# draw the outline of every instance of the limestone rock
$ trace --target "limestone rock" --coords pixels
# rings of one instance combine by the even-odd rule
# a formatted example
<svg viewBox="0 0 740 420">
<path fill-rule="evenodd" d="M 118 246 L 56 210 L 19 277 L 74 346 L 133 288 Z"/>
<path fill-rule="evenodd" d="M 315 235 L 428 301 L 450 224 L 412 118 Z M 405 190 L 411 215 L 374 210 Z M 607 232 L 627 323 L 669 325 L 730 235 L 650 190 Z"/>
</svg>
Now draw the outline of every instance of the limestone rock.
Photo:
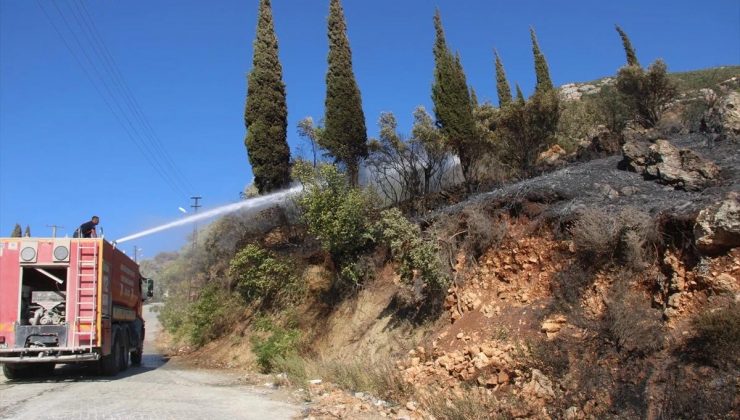
<svg viewBox="0 0 740 420">
<path fill-rule="evenodd" d="M 532 379 L 523 387 L 522 392 L 532 397 L 549 401 L 555 398 L 552 381 L 540 371 L 536 369 L 532 369 Z"/>
<path fill-rule="evenodd" d="M 641 174 L 647 179 L 655 179 L 664 184 L 689 191 L 699 191 L 712 184 L 718 176 L 720 171 L 718 166 L 712 162 L 687 149 L 678 149 L 666 140 L 658 140 L 651 144 L 637 140 L 627 142 L 622 148 L 624 159 L 621 166 Z"/>
<path fill-rule="evenodd" d="M 537 163 L 551 166 L 555 166 L 562 162 L 562 158 L 566 155 L 566 151 L 556 144 L 550 148 L 540 154 L 537 160 Z"/>
<path fill-rule="evenodd" d="M 566 318 L 561 315 L 552 317 L 545 320 L 541 325 L 541 332 L 544 332 L 548 338 L 553 338 L 562 329 L 566 322 Z"/>
<path fill-rule="evenodd" d="M 718 99 L 713 100 L 714 104 L 706 113 L 704 118 L 710 131 L 735 138 L 740 135 L 740 93 L 733 91 Z"/>
<path fill-rule="evenodd" d="M 701 211 L 698 216 L 694 228 L 694 233 L 696 240 L 696 245 L 699 250 L 705 253 L 715 253 L 724 251 L 740 245 L 740 195 L 736 192 L 731 192 L 724 200 Z"/>
<path fill-rule="evenodd" d="M 727 273 L 723 273 L 716 276 L 708 276 L 703 279 L 706 284 L 714 291 L 718 293 L 737 293 L 740 289 L 740 280 Z"/>
<path fill-rule="evenodd" d="M 620 151 L 620 138 L 617 134 L 613 133 L 604 125 L 599 125 L 589 132 L 585 139 L 579 143 L 579 149 L 577 152 L 577 157 L 582 158 L 589 157 L 593 158 L 603 156 L 608 156 L 616 154 Z"/>
</svg>

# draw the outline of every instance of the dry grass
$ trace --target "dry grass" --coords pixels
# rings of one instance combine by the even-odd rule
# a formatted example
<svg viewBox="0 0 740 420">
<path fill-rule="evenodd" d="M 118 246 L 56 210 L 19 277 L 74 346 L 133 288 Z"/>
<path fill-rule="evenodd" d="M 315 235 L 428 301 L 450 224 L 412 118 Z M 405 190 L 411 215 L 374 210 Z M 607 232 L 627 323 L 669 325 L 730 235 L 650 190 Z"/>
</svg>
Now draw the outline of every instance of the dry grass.
<svg viewBox="0 0 740 420">
<path fill-rule="evenodd" d="M 617 214 L 610 214 L 598 208 L 590 208 L 582 212 L 570 230 L 577 252 L 581 260 L 590 264 L 600 265 L 611 262 L 616 261 L 633 270 L 639 270 L 644 268 L 648 258 L 653 254 L 652 250 L 660 238 L 655 221 L 647 213 L 633 208 L 627 207 Z"/>
<path fill-rule="evenodd" d="M 421 409 L 432 418 L 450 420 L 482 420 L 506 418 L 513 417 L 508 413 L 512 407 L 513 403 L 509 401 L 502 401 L 498 399 L 484 390 L 474 388 L 472 389 L 463 390 L 456 395 L 443 395 L 442 393 L 433 391 L 422 393 L 418 396 Z"/>
<path fill-rule="evenodd" d="M 616 291 L 615 295 L 608 305 L 608 326 L 610 333 L 616 342 L 619 350 L 640 355 L 646 355 L 658 350 L 663 346 L 663 332 L 660 312 L 650 307 L 650 298 L 637 292 L 624 289 Z"/>
<path fill-rule="evenodd" d="M 721 367 L 732 367 L 736 369 L 740 367 L 740 325 L 740 304 L 733 303 L 728 307 L 705 312 L 695 319 L 693 323 L 697 333 L 690 343 L 700 358 L 714 365 Z"/>
<path fill-rule="evenodd" d="M 358 360 L 349 361 L 331 360 L 314 360 L 294 355 L 276 360 L 274 370 L 285 373 L 292 383 L 304 385 L 308 380 L 317 379 L 333 383 L 346 390 L 354 392 L 364 392 L 383 399 L 398 402 L 403 401 L 413 394 L 412 386 L 404 381 L 399 370 L 388 360 L 370 360 L 361 356 Z"/>
</svg>

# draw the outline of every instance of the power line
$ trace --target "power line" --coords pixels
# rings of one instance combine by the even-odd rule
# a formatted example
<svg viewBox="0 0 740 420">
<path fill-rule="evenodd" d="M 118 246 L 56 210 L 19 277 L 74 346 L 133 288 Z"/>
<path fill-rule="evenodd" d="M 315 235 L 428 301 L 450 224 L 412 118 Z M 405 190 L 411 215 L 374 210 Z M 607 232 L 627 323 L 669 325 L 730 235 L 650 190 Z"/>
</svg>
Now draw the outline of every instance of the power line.
<svg viewBox="0 0 740 420">
<path fill-rule="evenodd" d="M 179 194 L 187 196 L 187 190 L 177 183 L 177 177 L 171 174 L 157 158 L 156 154 L 151 151 L 134 123 L 117 100 L 105 78 L 87 52 L 79 38 L 72 28 L 64 14 L 55 2 L 52 2 L 67 29 L 87 62 L 99 80 L 97 83 L 91 72 L 67 39 L 39 0 L 36 1 L 59 38 L 73 57 L 115 118 L 122 127 L 131 141 L 136 145 L 147 161 L 171 189 Z M 108 96 L 104 93 L 99 84 L 107 92 Z"/>
<path fill-rule="evenodd" d="M 134 115 L 138 118 L 151 140 L 155 150 L 163 159 L 164 164 L 171 170 L 175 177 L 185 189 L 192 191 L 193 189 L 187 178 L 173 160 L 164 147 L 161 140 L 152 126 L 135 96 L 132 92 L 114 57 L 110 52 L 83 0 L 78 0 L 78 3 L 72 3 L 77 9 L 82 23 L 81 27 L 85 26 L 88 32 L 92 35 L 92 39 L 97 42 L 97 46 L 102 53 L 103 63 L 108 65 L 109 70 L 113 77 L 114 82 L 118 82 L 124 97 L 132 110 Z M 91 44 L 95 46 L 95 41 Z"/>
</svg>

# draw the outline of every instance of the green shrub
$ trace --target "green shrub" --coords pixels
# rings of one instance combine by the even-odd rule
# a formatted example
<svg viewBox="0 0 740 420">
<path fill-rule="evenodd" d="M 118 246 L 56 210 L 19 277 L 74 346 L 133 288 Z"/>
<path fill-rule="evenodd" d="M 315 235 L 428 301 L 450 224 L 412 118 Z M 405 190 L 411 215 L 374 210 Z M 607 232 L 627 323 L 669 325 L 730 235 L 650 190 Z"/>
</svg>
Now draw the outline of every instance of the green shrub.
<svg viewBox="0 0 740 420">
<path fill-rule="evenodd" d="M 270 304 L 278 295 L 287 296 L 294 296 L 298 290 L 298 281 L 291 267 L 272 253 L 254 244 L 249 244 L 236 254 L 230 263 L 229 274 L 237 290 L 246 302 L 250 302 L 258 300 Z"/>
<path fill-rule="evenodd" d="M 619 134 L 623 131 L 629 121 L 633 118 L 634 112 L 629 103 L 618 90 L 614 85 L 606 85 L 601 87 L 598 93 L 588 96 L 584 100 L 590 103 L 589 109 L 593 112 L 597 124 L 603 124 L 613 133 Z"/>
<path fill-rule="evenodd" d="M 235 297 L 215 284 L 210 282 L 201 292 L 197 300 L 189 307 L 187 321 L 181 327 L 188 337 L 189 342 L 194 345 L 200 346 L 220 336 L 233 324 L 235 319 L 239 316 L 241 307 Z"/>
<path fill-rule="evenodd" d="M 622 93 L 630 105 L 635 111 L 635 119 L 645 127 L 652 127 L 657 124 L 668 104 L 677 97 L 678 93 L 675 83 L 668 77 L 666 64 L 659 59 L 649 66 L 647 71 L 636 65 L 623 67 L 618 71 L 616 86 L 618 91 Z"/>
<path fill-rule="evenodd" d="M 583 97 L 581 100 L 569 101 L 561 103 L 561 112 L 557 129 L 557 143 L 568 153 L 575 151 L 580 140 L 586 138 L 592 129 L 599 124 L 598 116 L 594 102 Z"/>
<path fill-rule="evenodd" d="M 262 371 L 266 373 L 271 372 L 277 365 L 278 361 L 283 361 L 296 355 L 300 338 L 300 331 L 296 328 L 290 327 L 286 328 L 276 325 L 267 318 L 260 318 L 254 324 L 256 334 L 252 335 L 251 340 L 252 348 L 257 358 L 257 362 Z"/>
<path fill-rule="evenodd" d="M 417 277 L 430 287 L 437 289 L 446 285 L 448 281 L 441 268 L 441 263 L 439 259 L 439 250 L 433 242 L 425 240 L 418 226 L 408 221 L 396 207 L 382 212 L 376 227 L 379 242 L 385 243 L 389 246 L 394 261 L 399 265 L 398 269 L 402 281 L 408 284 L 413 284 Z"/>
<path fill-rule="evenodd" d="M 545 90 L 537 92 L 525 102 L 518 100 L 511 103 L 499 111 L 496 131 L 501 147 L 502 161 L 508 162 L 524 176 L 531 175 L 538 155 L 556 142 L 556 135 L 560 113 L 560 105 L 557 93 L 553 90 Z"/>
<path fill-rule="evenodd" d="M 318 238 L 323 248 L 337 261 L 353 257 L 363 249 L 371 238 L 370 231 L 370 215 L 373 208 L 372 200 L 366 193 L 349 185 L 345 175 L 340 172 L 336 166 L 323 164 L 316 169 L 305 163 L 299 163 L 294 168 L 294 178 L 299 180 L 304 186 L 305 190 L 298 200 L 298 204 L 303 212 L 303 220 L 307 226 L 310 234 Z"/>
</svg>

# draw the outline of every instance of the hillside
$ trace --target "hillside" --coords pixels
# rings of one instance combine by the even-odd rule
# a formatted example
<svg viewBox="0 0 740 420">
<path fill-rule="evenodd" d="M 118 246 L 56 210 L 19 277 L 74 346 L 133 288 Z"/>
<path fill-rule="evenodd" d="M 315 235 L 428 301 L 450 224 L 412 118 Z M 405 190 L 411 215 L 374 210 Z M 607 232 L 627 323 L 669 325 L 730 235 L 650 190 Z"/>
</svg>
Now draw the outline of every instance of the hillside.
<svg viewBox="0 0 740 420">
<path fill-rule="evenodd" d="M 174 262 L 169 259 L 156 269 L 169 296 L 161 317 L 169 333 L 165 340 L 171 351 L 193 363 L 271 373 L 273 383 L 291 385 L 310 403 L 307 418 L 435 418 L 470 419 L 505 418 L 731 418 L 740 415 L 737 392 L 740 364 L 735 350 L 740 341 L 740 183 L 738 66 L 672 75 L 682 86 L 683 98 L 672 102 L 654 128 L 646 129 L 629 122 L 619 133 L 582 119 L 578 129 L 560 131 L 561 142 L 540 156 L 535 176 L 505 179 L 485 193 L 465 193 L 457 186 L 423 197 L 423 203 L 401 203 L 401 208 L 414 209 L 411 220 L 392 210 L 373 209 L 361 194 L 345 187 L 330 169 L 318 181 L 305 177 L 309 200 L 271 209 L 258 215 L 230 215 L 212 225 L 197 248 L 187 247 Z M 561 123 L 598 93 L 590 90 L 564 107 Z M 313 214 L 324 230 L 314 230 Z"/>
</svg>

